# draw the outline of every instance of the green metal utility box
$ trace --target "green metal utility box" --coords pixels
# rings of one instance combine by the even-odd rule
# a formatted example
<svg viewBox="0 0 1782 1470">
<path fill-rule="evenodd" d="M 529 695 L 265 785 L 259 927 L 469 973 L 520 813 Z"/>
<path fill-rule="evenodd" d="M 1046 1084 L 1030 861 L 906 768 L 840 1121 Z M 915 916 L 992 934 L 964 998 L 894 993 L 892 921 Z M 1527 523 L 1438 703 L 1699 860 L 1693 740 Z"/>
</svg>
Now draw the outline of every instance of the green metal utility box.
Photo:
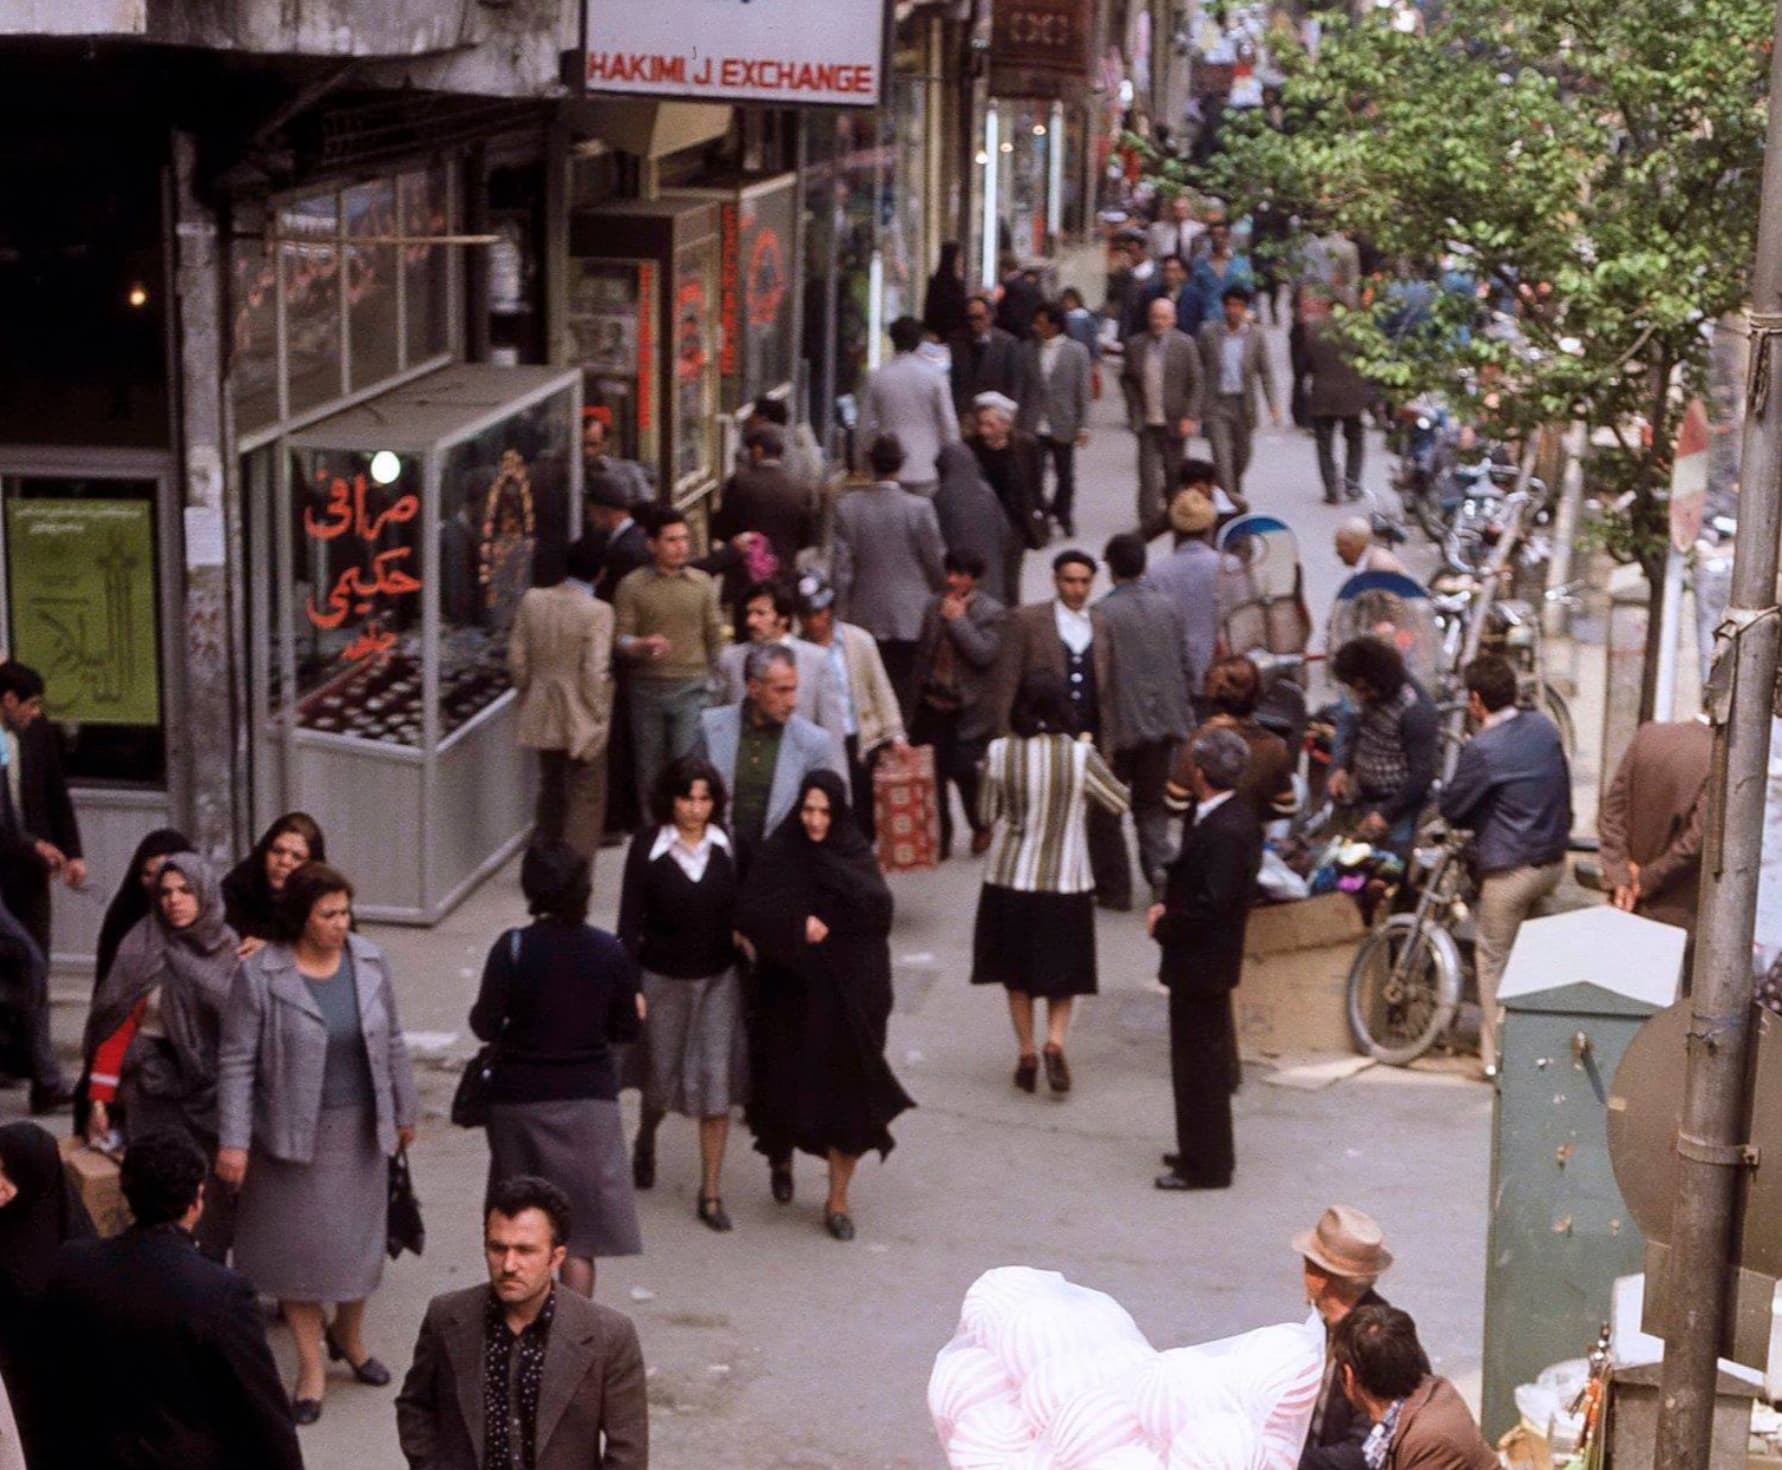
<svg viewBox="0 0 1782 1470">
<path fill-rule="evenodd" d="M 1498 994 L 1504 1010 L 1494 1125 L 1486 1287 L 1482 1427 L 1492 1442 L 1518 1422 L 1513 1390 L 1553 1362 L 1585 1356 L 1609 1314 L 1614 1280 L 1644 1270 L 1644 1242 L 1613 1177 L 1606 1134 L 1610 1087 L 1623 1054 L 1644 1021 L 1676 999 L 1685 939 L 1684 931 L 1601 906 L 1528 921 L 1520 930 Z"/>
</svg>

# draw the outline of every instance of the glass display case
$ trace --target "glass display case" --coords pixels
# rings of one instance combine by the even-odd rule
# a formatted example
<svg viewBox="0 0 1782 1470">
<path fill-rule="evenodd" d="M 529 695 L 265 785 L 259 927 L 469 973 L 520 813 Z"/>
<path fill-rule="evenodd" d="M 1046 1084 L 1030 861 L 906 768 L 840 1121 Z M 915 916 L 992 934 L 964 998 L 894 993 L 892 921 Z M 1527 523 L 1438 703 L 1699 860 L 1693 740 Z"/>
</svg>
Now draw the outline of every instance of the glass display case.
<svg viewBox="0 0 1782 1470">
<path fill-rule="evenodd" d="M 587 408 L 606 419 L 621 453 L 652 468 L 664 498 L 686 508 L 708 496 L 718 480 L 717 420 L 721 362 L 720 205 L 703 199 L 611 202 L 571 214 L 568 327 L 571 349 L 581 369 Z"/>
<path fill-rule="evenodd" d="M 581 484 L 577 436 L 581 374 L 574 370 L 456 365 L 433 373 L 294 434 L 281 461 L 249 466 L 257 657 L 255 689 L 261 819 L 295 807 L 312 813 L 328 835 L 330 857 L 356 880 L 359 912 L 372 919 L 433 923 L 524 838 L 532 819 L 533 766 L 515 746 L 515 699 L 506 670 L 506 642 L 518 604 L 541 561 L 560 564 Z"/>
</svg>

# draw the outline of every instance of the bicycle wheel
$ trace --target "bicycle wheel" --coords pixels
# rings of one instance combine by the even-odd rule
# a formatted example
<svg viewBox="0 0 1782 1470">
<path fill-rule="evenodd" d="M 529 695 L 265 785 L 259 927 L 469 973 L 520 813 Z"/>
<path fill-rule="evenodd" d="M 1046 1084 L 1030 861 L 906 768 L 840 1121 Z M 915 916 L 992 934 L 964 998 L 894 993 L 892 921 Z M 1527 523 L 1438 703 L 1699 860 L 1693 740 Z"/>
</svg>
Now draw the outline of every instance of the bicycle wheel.
<svg viewBox="0 0 1782 1470">
<path fill-rule="evenodd" d="M 1402 497 L 1422 532 L 1433 545 L 1440 547 L 1449 529 L 1433 488 L 1408 490 Z"/>
<path fill-rule="evenodd" d="M 1566 700 L 1552 684 L 1543 682 L 1540 687 L 1537 707 L 1551 718 L 1560 733 L 1563 748 L 1569 761 L 1576 756 L 1576 731 Z"/>
<path fill-rule="evenodd" d="M 1349 971 L 1347 991 L 1349 1025 L 1357 1050 L 1386 1065 L 1403 1066 L 1426 1053 L 1452 1022 L 1461 992 L 1462 970 L 1458 947 L 1446 929 L 1419 925 L 1414 913 L 1391 915 L 1361 942 Z"/>
</svg>

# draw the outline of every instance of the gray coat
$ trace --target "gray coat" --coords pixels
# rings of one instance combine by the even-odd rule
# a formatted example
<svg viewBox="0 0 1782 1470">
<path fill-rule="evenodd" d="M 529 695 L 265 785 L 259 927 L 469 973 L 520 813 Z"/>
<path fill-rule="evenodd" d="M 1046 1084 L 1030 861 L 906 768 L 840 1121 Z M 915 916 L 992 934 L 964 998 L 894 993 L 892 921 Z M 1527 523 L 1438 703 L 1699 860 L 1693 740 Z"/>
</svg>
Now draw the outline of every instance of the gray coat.
<svg viewBox="0 0 1782 1470">
<path fill-rule="evenodd" d="M 930 595 L 943 584 L 945 547 L 933 503 L 890 482 L 844 494 L 834 511 L 832 574 L 840 619 L 865 628 L 879 641 L 914 641 L 920 632 L 922 614 Z"/>
<path fill-rule="evenodd" d="M 1162 394 L 1165 426 L 1173 437 L 1182 418 L 1198 421 L 1204 416 L 1204 385 L 1200 354 L 1194 341 L 1187 334 L 1172 328 L 1166 336 Z M 1122 383 L 1127 401 L 1130 425 L 1136 432 L 1144 427 L 1147 419 L 1144 391 L 1144 368 L 1146 357 L 1152 349 L 1152 335 L 1146 331 L 1126 341 Z"/>
<path fill-rule="evenodd" d="M 1271 411 L 1277 410 L 1278 401 L 1272 366 L 1261 327 L 1252 323 L 1246 335 L 1240 362 L 1240 378 L 1245 419 L 1252 429 L 1258 421 L 1258 395 L 1265 401 Z M 1222 343 L 1228 329 L 1221 318 L 1205 323 L 1199 331 L 1198 344 L 1201 355 L 1206 401 L 1210 405 L 1220 398 Z"/>
<path fill-rule="evenodd" d="M 795 712 L 833 735 L 838 742 L 845 738 L 846 712 L 840 691 L 836 689 L 825 650 L 803 639 L 789 637 L 780 641 L 793 652 L 798 678 L 798 690 Z M 723 648 L 717 661 L 713 702 L 718 705 L 737 704 L 746 696 L 745 665 L 752 643 L 736 643 Z"/>
<path fill-rule="evenodd" d="M 1167 596 L 1177 609 L 1182 621 L 1187 662 L 1191 671 L 1191 688 L 1197 691 L 1217 654 L 1221 628 L 1220 583 L 1221 555 L 1206 541 L 1195 538 L 1185 541 L 1176 551 L 1153 564 L 1148 579 L 1150 585 Z"/>
<path fill-rule="evenodd" d="M 1006 607 L 1018 598 L 1020 589 L 1006 586 L 1005 564 L 1008 553 L 1019 543 L 1019 536 L 996 494 L 984 477 L 971 447 L 962 443 L 944 448 L 939 458 L 941 482 L 933 501 L 947 551 L 975 551 L 985 559 L 985 571 L 978 586 Z"/>
<path fill-rule="evenodd" d="M 847 780 L 847 767 L 841 744 L 824 730 L 795 714 L 788 721 L 781 741 L 764 823 L 764 832 L 770 835 L 791 812 L 805 777 L 816 770 L 829 770 Z M 704 710 L 700 717 L 700 733 L 695 753 L 712 762 L 732 791 L 741 733 L 742 704 Z"/>
<path fill-rule="evenodd" d="M 1000 392 L 1019 404 L 1025 396 L 1026 384 L 1020 342 L 1001 327 L 992 327 L 987 343 L 978 345 L 967 330 L 955 335 L 948 344 L 951 357 L 950 378 L 954 405 L 961 412 L 971 409 L 978 394 L 989 391 Z"/>
<path fill-rule="evenodd" d="M 1109 708 L 1110 728 L 1103 743 L 1113 753 L 1145 744 L 1184 740 L 1193 724 L 1190 701 L 1193 670 L 1188 660 L 1183 616 L 1169 597 L 1146 581 L 1118 584 L 1098 604 L 1111 654 L 1114 696 Z"/>
<path fill-rule="evenodd" d="M 907 456 L 897 478 L 904 484 L 932 484 L 936 478 L 935 460 L 942 445 L 959 440 L 958 424 L 946 374 L 912 352 L 898 355 L 871 375 L 862 394 L 858 439 L 862 457 L 880 432 L 897 435 Z"/>
<path fill-rule="evenodd" d="M 980 590 L 973 597 L 963 617 L 947 621 L 941 614 L 942 597 L 934 596 L 927 607 L 917 648 L 914 683 L 918 698 L 930 678 L 942 638 L 950 638 L 954 647 L 956 680 L 961 702 L 958 736 L 963 740 L 987 739 L 996 733 L 992 686 L 1001 643 L 1001 628 L 1007 611 L 999 601 Z"/>
<path fill-rule="evenodd" d="M 296 966 L 293 950 L 282 944 L 268 944 L 243 962 L 224 1013 L 218 1066 L 219 1148 L 245 1149 L 254 1144 L 271 1157 L 294 1164 L 312 1162 L 324 1080 L 328 1035 L 324 1018 Z M 378 947 L 354 932 L 348 936 L 362 1029 L 373 1083 L 378 1141 L 385 1154 L 396 1153 L 398 1128 L 415 1126 L 419 1111 L 418 1096 L 397 1012 L 387 960 Z"/>
<path fill-rule="evenodd" d="M 635 1327 L 627 1317 L 559 1286 L 546 1350 L 535 1420 L 537 1470 L 643 1470 L 648 1462 L 648 1416 L 645 1365 Z M 485 1318 L 490 1288 L 480 1284 L 438 1296 L 429 1304 L 396 1405 L 400 1447 L 413 1470 L 481 1470 L 486 1454 L 484 1401 Z"/>
<path fill-rule="evenodd" d="M 1324 321 L 1308 323 L 1305 335 L 1306 370 L 1309 376 L 1307 411 L 1312 417 L 1348 418 L 1363 416 L 1369 407 L 1371 396 L 1368 382 L 1355 367 L 1348 348 Z"/>
<path fill-rule="evenodd" d="M 1020 404 L 1015 426 L 1024 432 L 1037 434 L 1042 418 L 1047 423 L 1047 436 L 1055 441 L 1072 442 L 1087 424 L 1092 370 L 1089 354 L 1081 343 L 1061 335 L 1051 374 L 1042 373 L 1041 343 L 1036 339 L 1023 343 L 1024 375 L 1031 389 Z"/>
</svg>

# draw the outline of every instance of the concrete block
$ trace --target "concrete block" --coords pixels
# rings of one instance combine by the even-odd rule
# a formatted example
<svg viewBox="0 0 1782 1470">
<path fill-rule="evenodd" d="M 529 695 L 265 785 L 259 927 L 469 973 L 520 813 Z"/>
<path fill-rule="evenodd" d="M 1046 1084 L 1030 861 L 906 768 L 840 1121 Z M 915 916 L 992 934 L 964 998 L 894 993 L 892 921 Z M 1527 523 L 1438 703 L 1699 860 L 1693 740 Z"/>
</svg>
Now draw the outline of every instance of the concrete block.
<svg viewBox="0 0 1782 1470">
<path fill-rule="evenodd" d="M 1299 902 L 1253 909 L 1246 934 L 1246 962 L 1235 1002 L 1240 1046 L 1246 1053 L 1345 1054 L 1353 1050 L 1346 1017 L 1346 982 L 1356 945 L 1366 932 L 1352 897 L 1332 893 Z"/>
</svg>

